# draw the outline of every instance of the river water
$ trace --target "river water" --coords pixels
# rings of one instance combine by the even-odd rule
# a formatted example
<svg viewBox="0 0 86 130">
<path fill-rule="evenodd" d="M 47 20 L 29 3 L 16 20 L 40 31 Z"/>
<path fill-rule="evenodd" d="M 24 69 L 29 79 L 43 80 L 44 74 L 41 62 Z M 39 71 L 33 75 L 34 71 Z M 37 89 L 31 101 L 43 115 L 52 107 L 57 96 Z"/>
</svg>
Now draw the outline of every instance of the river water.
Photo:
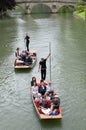
<svg viewBox="0 0 86 130">
<path fill-rule="evenodd" d="M 58 130 L 86 130 L 86 26 L 85 22 L 78 18 L 75 18 L 71 15 L 64 15 L 54 14 L 49 16 L 29 16 L 31 15 L 24 16 L 18 15 L 14 15 L 10 18 L 5 18 L 7 19 L 0 20 L 0 130 Z M 30 92 L 30 83 L 32 76 L 40 77 L 40 72 L 38 72 L 38 64 L 41 57 L 46 57 L 49 52 L 49 43 L 51 43 L 51 75 L 52 83 L 56 92 L 59 96 L 61 100 L 61 107 L 63 116 L 62 120 L 39 120 L 32 103 Z M 17 47 L 20 47 L 20 50 L 26 49 L 25 48 L 24 38 L 27 31 L 30 36 L 30 50 L 36 49 L 37 53 L 37 62 L 33 69 L 29 71 L 15 71 L 13 65 L 15 57 L 14 53 Z M 47 80 L 50 81 L 50 67 L 49 62 L 50 64 L 49 58 L 47 61 Z"/>
</svg>

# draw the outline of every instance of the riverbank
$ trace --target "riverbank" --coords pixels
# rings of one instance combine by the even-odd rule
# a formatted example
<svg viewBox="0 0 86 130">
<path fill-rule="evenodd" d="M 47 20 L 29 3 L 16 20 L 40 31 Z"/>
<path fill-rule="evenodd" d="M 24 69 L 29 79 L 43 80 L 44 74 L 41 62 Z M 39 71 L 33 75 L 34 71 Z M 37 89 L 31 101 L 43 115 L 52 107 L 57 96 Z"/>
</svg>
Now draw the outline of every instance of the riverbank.
<svg viewBox="0 0 86 130">
<path fill-rule="evenodd" d="M 85 11 L 78 13 L 80 12 L 76 11 L 73 13 L 76 17 L 77 16 L 83 19 L 84 21 L 86 18 L 86 16 Z"/>
</svg>

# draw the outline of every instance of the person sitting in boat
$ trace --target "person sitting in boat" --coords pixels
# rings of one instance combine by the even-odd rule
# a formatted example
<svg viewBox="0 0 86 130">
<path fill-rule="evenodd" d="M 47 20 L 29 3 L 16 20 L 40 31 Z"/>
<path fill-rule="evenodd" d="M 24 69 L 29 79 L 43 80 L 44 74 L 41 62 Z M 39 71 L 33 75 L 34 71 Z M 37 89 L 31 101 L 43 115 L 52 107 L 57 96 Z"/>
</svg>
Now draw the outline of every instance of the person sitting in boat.
<svg viewBox="0 0 86 130">
<path fill-rule="evenodd" d="M 42 98 L 43 99 L 39 101 L 39 107 L 44 108 L 48 108 L 48 103 L 44 95 Z"/>
<path fill-rule="evenodd" d="M 51 111 L 50 109 L 49 116 L 54 116 L 59 114 L 59 111 L 56 109 L 55 109 Z"/>
<path fill-rule="evenodd" d="M 46 92 L 50 93 L 50 92 L 54 91 L 54 88 L 52 86 L 52 82 L 49 82 L 47 86 L 46 87 Z"/>
<path fill-rule="evenodd" d="M 19 47 L 18 47 L 15 52 L 15 56 L 17 57 L 21 56 L 19 54 Z"/>
<path fill-rule="evenodd" d="M 36 60 L 36 52 L 34 52 L 30 53 L 31 56 L 33 60 Z"/>
<path fill-rule="evenodd" d="M 49 95 L 51 98 L 53 94 L 54 96 L 54 88 L 52 87 L 52 83 L 50 81 L 46 87 L 46 95 Z"/>
<path fill-rule="evenodd" d="M 43 113 L 48 116 L 54 116 L 59 114 L 60 113 L 56 110 L 58 109 L 54 109 L 52 112 L 50 108 L 46 108 L 42 107 L 40 109 L 42 113 Z"/>
<path fill-rule="evenodd" d="M 21 58 L 19 51 L 19 47 L 18 47 L 15 52 L 15 56 L 17 60 L 20 60 Z"/>
<path fill-rule="evenodd" d="M 32 94 L 34 98 L 34 99 L 40 97 L 41 95 L 38 91 L 38 87 L 36 82 L 34 80 L 33 85 L 31 89 L 32 93 Z"/>
<path fill-rule="evenodd" d="M 33 60 L 32 61 L 32 57 L 27 53 L 25 61 L 26 66 L 27 65 L 31 65 Z"/>
<path fill-rule="evenodd" d="M 24 61 L 22 59 L 20 54 L 19 53 L 19 48 L 17 48 L 15 54 L 16 58 L 14 64 L 15 65 L 25 64 L 24 63 Z"/>
<path fill-rule="evenodd" d="M 55 94 L 54 98 L 51 103 L 51 107 L 49 108 L 43 108 L 42 106 L 41 110 L 45 115 L 52 116 L 58 115 L 60 111 L 59 110 L 60 102 L 60 98 L 56 95 Z"/>
<path fill-rule="evenodd" d="M 31 85 L 32 87 L 35 81 L 36 83 L 36 77 L 32 77 Z"/>
<path fill-rule="evenodd" d="M 21 56 L 21 60 L 25 62 L 27 53 L 26 50 L 23 50 L 20 55 Z"/>
<path fill-rule="evenodd" d="M 39 94 L 40 92 L 42 96 L 44 96 L 46 92 L 46 86 L 43 80 L 40 81 Z"/>
<path fill-rule="evenodd" d="M 52 98 L 51 109 L 53 112 L 55 109 L 59 109 L 60 103 L 60 97 L 59 99 L 58 95 L 55 95 L 53 99 Z"/>
</svg>

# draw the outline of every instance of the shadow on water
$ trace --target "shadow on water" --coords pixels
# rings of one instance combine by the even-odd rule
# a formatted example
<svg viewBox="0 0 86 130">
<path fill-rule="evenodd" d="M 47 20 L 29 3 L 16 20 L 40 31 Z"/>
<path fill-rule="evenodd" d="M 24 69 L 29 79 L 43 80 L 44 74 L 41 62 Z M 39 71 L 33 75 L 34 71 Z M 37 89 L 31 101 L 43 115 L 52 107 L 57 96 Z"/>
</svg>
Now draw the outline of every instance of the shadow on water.
<svg viewBox="0 0 86 130">
<path fill-rule="evenodd" d="M 43 14 L 37 13 L 39 14 L 31 14 L 32 17 L 36 19 L 37 19 L 41 18 L 39 19 L 43 18 L 47 18 L 51 17 L 51 14 L 50 13 L 46 14 L 45 13 Z"/>
<path fill-rule="evenodd" d="M 56 119 L 52 120 L 40 120 L 41 125 L 41 130 L 42 130 L 42 128 L 49 129 L 51 129 L 56 128 L 56 130 L 58 126 L 58 128 L 62 127 L 62 119 Z"/>
<path fill-rule="evenodd" d="M 15 73 L 28 73 L 32 71 L 32 69 L 14 69 Z"/>
</svg>

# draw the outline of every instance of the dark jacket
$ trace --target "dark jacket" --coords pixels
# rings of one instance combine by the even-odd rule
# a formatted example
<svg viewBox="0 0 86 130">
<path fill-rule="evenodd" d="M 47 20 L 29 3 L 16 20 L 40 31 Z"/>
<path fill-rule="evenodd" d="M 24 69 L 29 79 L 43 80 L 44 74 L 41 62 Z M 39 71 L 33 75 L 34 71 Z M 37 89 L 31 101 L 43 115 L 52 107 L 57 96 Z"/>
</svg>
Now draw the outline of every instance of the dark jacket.
<svg viewBox="0 0 86 130">
<path fill-rule="evenodd" d="M 39 94 L 40 92 L 43 96 L 45 94 L 46 90 L 46 86 L 40 86 L 39 89 Z"/>
</svg>

